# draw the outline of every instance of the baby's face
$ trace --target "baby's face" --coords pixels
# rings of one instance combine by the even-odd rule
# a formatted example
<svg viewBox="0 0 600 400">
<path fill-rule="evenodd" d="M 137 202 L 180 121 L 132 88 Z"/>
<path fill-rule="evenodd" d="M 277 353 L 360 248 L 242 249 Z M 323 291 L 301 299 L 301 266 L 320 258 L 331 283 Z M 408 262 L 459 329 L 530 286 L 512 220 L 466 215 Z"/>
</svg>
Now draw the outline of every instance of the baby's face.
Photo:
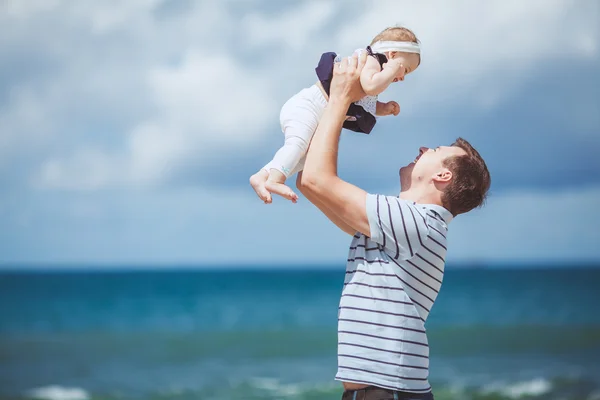
<svg viewBox="0 0 600 400">
<path fill-rule="evenodd" d="M 415 53 L 395 52 L 388 52 L 388 59 L 399 59 L 404 68 L 399 71 L 395 78 L 393 82 L 403 81 L 405 76 L 417 69 L 419 65 L 420 61 L 420 55 Z"/>
</svg>

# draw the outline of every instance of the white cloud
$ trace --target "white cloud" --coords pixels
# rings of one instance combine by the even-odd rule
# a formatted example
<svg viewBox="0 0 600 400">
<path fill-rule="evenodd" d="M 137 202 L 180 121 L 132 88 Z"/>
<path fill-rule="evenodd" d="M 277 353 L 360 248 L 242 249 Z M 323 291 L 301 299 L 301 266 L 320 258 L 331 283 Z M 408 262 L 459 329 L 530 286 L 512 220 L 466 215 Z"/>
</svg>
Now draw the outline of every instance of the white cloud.
<svg viewBox="0 0 600 400">
<path fill-rule="evenodd" d="M 0 4 L 0 14 L 5 14 L 13 18 L 26 18 L 32 14 L 51 10 L 57 7 L 61 1 L 61 0 L 6 0 Z"/>
<path fill-rule="evenodd" d="M 49 159 L 42 164 L 39 174 L 34 179 L 33 184 L 39 188 L 46 188 L 76 190 L 96 190 L 114 182 L 123 183 L 118 181 L 119 177 L 124 180 L 120 174 L 122 170 L 115 160 L 107 157 L 104 153 L 92 148 L 81 149 L 72 159 L 65 160 L 61 159 Z"/>
<path fill-rule="evenodd" d="M 200 51 L 191 51 L 186 56 L 181 65 L 172 67 L 158 67 L 148 72 L 147 77 L 152 106 L 158 111 L 152 117 L 139 123 L 128 133 L 125 154 L 114 154 L 90 153 L 90 149 L 79 149 L 69 158 L 51 160 L 45 163 L 36 181 L 42 186 L 69 189 L 94 190 L 108 185 L 137 184 L 154 184 L 167 178 L 189 159 L 202 159 L 227 146 L 241 146 L 266 133 L 265 127 L 276 109 L 268 96 L 269 82 L 260 76 L 249 75 L 242 67 L 226 56 L 205 54 Z"/>
<path fill-rule="evenodd" d="M 328 24 L 337 11 L 334 2 L 325 0 L 311 0 L 292 7 L 275 16 L 265 14 L 259 11 L 252 12 L 243 17 L 241 21 L 242 31 L 247 32 L 243 38 L 244 42 L 253 47 L 260 47 L 268 45 L 275 45 L 279 47 L 277 55 L 286 52 L 295 53 L 296 58 L 300 58 L 300 52 L 318 43 L 315 35 Z"/>
<path fill-rule="evenodd" d="M 163 1 L 161 0 L 129 0 L 126 2 L 115 0 L 105 1 L 99 2 L 83 3 L 83 6 L 78 10 L 83 18 L 87 14 L 92 21 L 92 32 L 99 34 L 107 33 L 116 29 L 126 27 L 135 18 L 140 15 L 145 16 Z"/>
<path fill-rule="evenodd" d="M 4 155 L 15 148 L 19 141 L 19 136 L 25 134 L 32 140 L 38 142 L 44 142 L 47 138 L 49 129 L 45 106 L 30 88 L 16 88 L 8 94 L 10 102 L 12 106 L 10 112 L 0 113 L 0 155 Z"/>
<path fill-rule="evenodd" d="M 15 46 L 51 60 L 45 75 L 14 83 L 11 89 L 21 95 L 0 111 L 0 152 L 24 151 L 30 142 L 49 147 L 33 181 L 49 187 L 96 189 L 120 183 L 149 184 L 162 182 L 191 159 L 218 154 L 237 144 L 248 147 L 269 135 L 280 141 L 277 125 L 279 110 L 286 98 L 315 81 L 314 67 L 321 52 L 329 49 L 344 53 L 369 42 L 383 27 L 400 23 L 414 29 L 423 44 L 423 63 L 419 71 L 382 98 L 407 98 L 402 116 L 428 112 L 431 108 L 450 109 L 458 104 L 471 110 L 492 109 L 520 86 L 533 66 L 548 62 L 548 68 L 561 71 L 566 63 L 598 56 L 598 2 L 575 2 L 567 0 L 488 2 L 466 1 L 435 4 L 391 1 L 343 3 L 311 1 L 298 3 L 277 12 L 255 9 L 239 17 L 234 3 L 207 2 L 193 3 L 185 11 L 160 18 L 160 0 L 138 0 L 127 2 L 7 2 L 0 14 L 0 55 L 9 54 Z M 112 140 L 91 136 L 95 127 L 84 122 L 91 119 L 106 122 L 114 131 L 105 134 Z M 46 140 L 39 140 L 39 131 L 45 131 Z M 55 146 L 61 139 L 66 145 Z M 345 14 L 351 9 L 352 19 Z"/>
<path fill-rule="evenodd" d="M 233 141 L 248 141 L 253 139 L 253 134 L 264 135 L 262 129 L 266 121 L 272 119 L 270 112 L 276 111 L 268 97 L 271 88 L 268 79 L 260 75 L 253 75 L 229 56 L 205 54 L 201 49 L 187 54 L 181 66 L 175 68 L 161 67 L 150 72 L 149 81 L 158 110 L 164 114 L 171 124 L 180 129 L 195 131 L 194 137 L 202 136 L 208 142 L 216 142 L 226 145 Z"/>
</svg>

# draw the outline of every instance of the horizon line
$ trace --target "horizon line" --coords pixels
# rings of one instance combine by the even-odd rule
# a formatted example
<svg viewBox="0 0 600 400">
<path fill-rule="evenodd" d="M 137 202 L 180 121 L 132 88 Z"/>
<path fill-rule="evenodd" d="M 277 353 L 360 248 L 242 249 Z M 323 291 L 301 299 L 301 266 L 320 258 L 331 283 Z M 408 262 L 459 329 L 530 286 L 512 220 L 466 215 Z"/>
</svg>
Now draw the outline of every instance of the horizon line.
<svg viewBox="0 0 600 400">
<path fill-rule="evenodd" d="M 241 263 L 220 263 L 172 262 L 152 263 L 132 262 L 114 263 L 100 262 L 64 262 L 32 263 L 19 262 L 15 263 L 7 262 L 0 262 L 0 272 L 39 272 L 68 271 L 79 272 L 92 271 L 96 272 L 109 271 L 138 272 L 147 271 L 203 271 L 207 272 L 230 271 L 254 271 L 258 270 L 271 271 L 291 271 L 306 270 L 317 271 L 321 270 L 332 271 L 345 269 L 345 262 L 335 262 L 277 263 L 273 262 L 265 263 L 257 262 Z M 600 268 L 600 260 L 562 261 L 549 261 L 543 260 L 535 261 L 516 260 L 512 261 L 476 262 L 452 262 L 446 264 L 446 270 L 496 270 L 501 269 L 510 270 L 569 269 L 587 269 Z"/>
</svg>

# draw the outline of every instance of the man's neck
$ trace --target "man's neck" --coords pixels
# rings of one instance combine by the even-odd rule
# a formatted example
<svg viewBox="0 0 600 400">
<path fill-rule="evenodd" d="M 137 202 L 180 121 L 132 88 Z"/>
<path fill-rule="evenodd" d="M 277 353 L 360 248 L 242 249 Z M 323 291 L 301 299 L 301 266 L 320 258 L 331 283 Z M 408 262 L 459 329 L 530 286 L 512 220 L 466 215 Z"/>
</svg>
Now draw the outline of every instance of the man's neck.
<svg viewBox="0 0 600 400">
<path fill-rule="evenodd" d="M 441 197 L 441 192 L 437 190 L 431 190 L 428 188 L 412 188 L 405 191 L 401 191 L 399 197 L 405 200 L 412 201 L 418 204 L 434 204 L 442 206 Z"/>
</svg>

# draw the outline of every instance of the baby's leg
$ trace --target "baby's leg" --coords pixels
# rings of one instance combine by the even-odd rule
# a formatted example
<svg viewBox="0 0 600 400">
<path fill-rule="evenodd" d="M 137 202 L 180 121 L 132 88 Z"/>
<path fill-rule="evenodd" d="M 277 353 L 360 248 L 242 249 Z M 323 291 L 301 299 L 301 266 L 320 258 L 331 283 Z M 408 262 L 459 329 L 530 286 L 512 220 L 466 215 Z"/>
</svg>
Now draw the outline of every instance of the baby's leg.
<svg viewBox="0 0 600 400">
<path fill-rule="evenodd" d="M 282 108 L 280 116 L 281 127 L 285 135 L 285 143 L 277 152 L 271 162 L 265 167 L 270 172 L 266 184 L 267 190 L 295 202 L 298 198 L 297 194 L 290 188 L 284 184 L 288 177 L 302 170 L 307 150 L 316 129 L 325 106 L 326 101 L 318 88 L 314 86 L 300 92 L 286 103 Z"/>
<path fill-rule="evenodd" d="M 284 184 L 287 178 L 297 171 L 301 160 L 305 157 L 312 133 L 306 131 L 310 128 L 301 122 L 292 122 L 285 127 L 285 144 L 277 152 L 274 157 L 272 162 L 268 164 L 269 172 L 269 177 L 266 183 L 266 188 L 269 192 L 277 194 L 291 201 L 296 202 L 298 198 L 297 194 L 290 188 Z M 308 136 L 308 141 L 304 138 Z"/>
<path fill-rule="evenodd" d="M 252 187 L 255 191 L 259 198 L 266 204 L 271 204 L 272 200 L 271 194 L 269 192 L 266 187 L 266 183 L 269 176 L 269 172 L 263 168 L 250 177 L 249 181 Z"/>
</svg>

